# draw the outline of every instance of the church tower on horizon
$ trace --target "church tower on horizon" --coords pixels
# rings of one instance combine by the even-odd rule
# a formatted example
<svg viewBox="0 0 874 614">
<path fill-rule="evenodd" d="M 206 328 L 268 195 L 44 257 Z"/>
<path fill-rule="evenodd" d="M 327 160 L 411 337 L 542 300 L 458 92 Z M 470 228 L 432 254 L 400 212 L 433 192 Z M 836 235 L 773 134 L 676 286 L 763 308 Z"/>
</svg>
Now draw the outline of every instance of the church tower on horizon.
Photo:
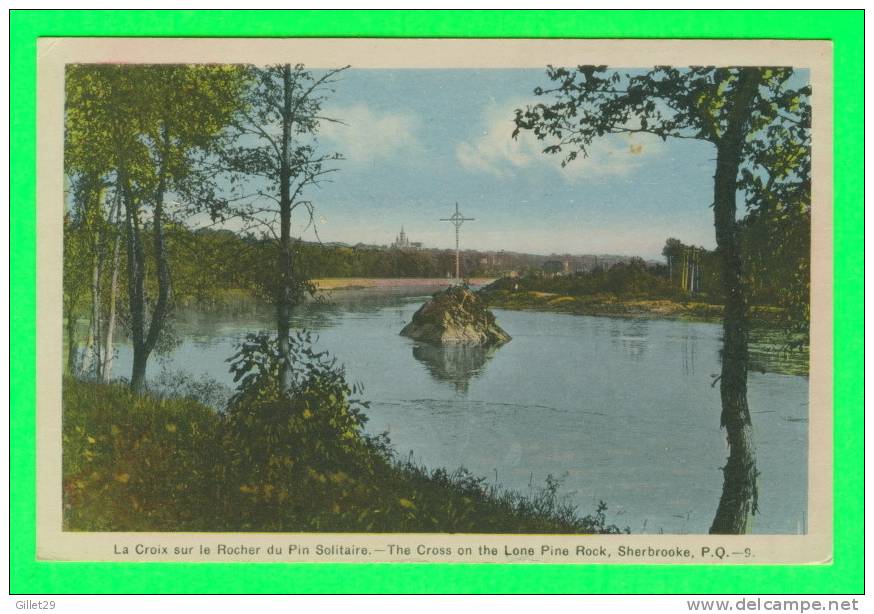
<svg viewBox="0 0 874 614">
<path fill-rule="evenodd" d="M 422 245 L 421 242 L 411 242 L 402 225 L 400 232 L 396 237 L 395 241 L 392 243 L 391 247 L 395 249 L 410 250 L 420 249 Z"/>
</svg>

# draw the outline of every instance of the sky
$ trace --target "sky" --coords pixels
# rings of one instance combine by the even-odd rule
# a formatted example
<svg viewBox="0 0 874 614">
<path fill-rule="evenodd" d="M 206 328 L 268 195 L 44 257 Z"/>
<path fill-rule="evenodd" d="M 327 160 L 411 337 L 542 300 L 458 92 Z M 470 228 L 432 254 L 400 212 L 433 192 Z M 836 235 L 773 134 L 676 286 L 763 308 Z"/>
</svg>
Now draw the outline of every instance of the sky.
<svg viewBox="0 0 874 614">
<path fill-rule="evenodd" d="M 619 254 L 658 258 L 668 236 L 712 249 L 714 245 L 711 203 L 715 150 L 709 143 L 686 140 L 664 142 L 648 135 L 606 137 L 592 146 L 589 158 L 580 158 L 562 170 L 559 156 L 542 153 L 543 144 L 524 134 L 515 142 L 512 137 L 514 109 L 537 100 L 531 91 L 548 80 L 541 69 L 505 69 L 401 70 L 347 69 L 325 106 L 325 113 L 346 124 L 323 124 L 319 140 L 324 151 L 339 151 L 345 156 L 331 182 L 309 192 L 316 206 L 319 237 L 326 242 L 390 244 L 402 226 L 411 240 L 429 247 L 454 247 L 454 233 L 451 223 L 437 221 L 451 214 L 457 201 L 464 216 L 476 218 L 461 228 L 462 248 L 540 253 Z"/>
<path fill-rule="evenodd" d="M 304 214 L 294 219 L 293 233 L 310 241 L 389 245 L 403 227 L 410 241 L 421 242 L 425 247 L 454 248 L 453 224 L 439 220 L 453 214 L 456 201 L 465 217 L 474 218 L 461 228 L 462 249 L 501 250 L 542 254 L 612 254 L 658 259 L 668 237 L 710 249 L 715 247 L 712 207 L 716 148 L 708 142 L 686 139 L 663 140 L 648 134 L 606 136 L 590 145 L 588 158 L 579 157 L 563 169 L 560 156 L 542 153 L 545 142 L 539 142 L 527 131 L 512 139 L 514 110 L 544 100 L 532 94 L 535 88 L 551 85 L 543 69 L 352 69 L 344 70 L 324 103 L 323 114 L 343 123 L 322 122 L 318 137 L 321 153 L 337 152 L 344 155 L 330 181 L 309 189 L 302 197 L 314 203 L 317 235 Z M 793 88 L 809 81 L 809 71 L 800 68 L 791 79 Z M 188 221 L 209 223 L 205 212 Z M 225 222 L 228 228 L 239 230 L 240 220 Z"/>
</svg>

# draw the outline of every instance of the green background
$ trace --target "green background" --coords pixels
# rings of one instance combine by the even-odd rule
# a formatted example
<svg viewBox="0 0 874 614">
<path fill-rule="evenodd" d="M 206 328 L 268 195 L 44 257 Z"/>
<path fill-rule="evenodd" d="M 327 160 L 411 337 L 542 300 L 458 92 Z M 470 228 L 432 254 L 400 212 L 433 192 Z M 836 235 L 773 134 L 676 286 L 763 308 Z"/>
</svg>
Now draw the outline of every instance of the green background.
<svg viewBox="0 0 874 614">
<path fill-rule="evenodd" d="M 863 282 L 863 177 L 864 13 L 860 11 L 223 11 L 15 11 L 10 14 L 10 268 L 10 505 L 11 593 L 245 593 L 364 592 L 757 593 L 863 593 Z M 647 566 L 451 564 L 81 563 L 39 562 L 35 560 L 35 333 L 36 159 L 35 155 L 36 43 L 40 36 L 240 36 L 647 38 L 791 38 L 831 39 L 834 43 L 835 88 L 834 277 L 834 502 L 834 564 L 810 566 Z"/>
</svg>

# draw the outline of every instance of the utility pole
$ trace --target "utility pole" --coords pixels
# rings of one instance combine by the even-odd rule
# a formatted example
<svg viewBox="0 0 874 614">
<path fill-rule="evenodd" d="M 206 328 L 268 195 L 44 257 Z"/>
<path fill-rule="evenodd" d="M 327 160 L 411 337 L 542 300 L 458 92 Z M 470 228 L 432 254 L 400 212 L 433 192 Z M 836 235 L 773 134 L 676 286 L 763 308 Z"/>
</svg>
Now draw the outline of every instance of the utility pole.
<svg viewBox="0 0 874 614">
<path fill-rule="evenodd" d="M 457 201 L 455 204 L 455 213 L 449 218 L 442 218 L 438 221 L 447 221 L 452 222 L 455 227 L 456 260 L 455 262 L 456 266 L 455 277 L 457 283 L 460 279 L 460 260 L 459 237 L 460 228 L 465 221 L 472 221 L 476 218 L 466 218 L 460 213 Z"/>
</svg>

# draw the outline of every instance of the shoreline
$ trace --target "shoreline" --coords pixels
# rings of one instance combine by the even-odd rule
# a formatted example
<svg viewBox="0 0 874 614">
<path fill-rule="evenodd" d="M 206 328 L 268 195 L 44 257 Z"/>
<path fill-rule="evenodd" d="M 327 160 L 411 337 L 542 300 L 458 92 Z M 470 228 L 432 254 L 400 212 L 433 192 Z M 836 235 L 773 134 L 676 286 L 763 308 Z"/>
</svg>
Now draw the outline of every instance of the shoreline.
<svg viewBox="0 0 874 614">
<path fill-rule="evenodd" d="M 373 288 L 385 288 L 427 286 L 432 287 L 448 287 L 455 283 L 455 278 L 373 278 L 352 277 L 348 278 L 324 278 L 311 280 L 319 291 L 333 290 L 347 290 Z M 489 284 L 497 278 L 485 277 L 467 278 L 468 283 L 475 286 Z"/>
<path fill-rule="evenodd" d="M 548 292 L 495 290 L 479 293 L 490 308 L 529 311 L 541 311 L 605 317 L 637 318 L 679 320 L 718 323 L 722 321 L 723 305 L 715 304 L 696 301 L 678 301 L 670 299 L 624 298 L 604 294 L 580 296 L 574 296 Z M 752 324 L 769 324 L 775 321 L 780 312 L 778 308 L 770 306 L 750 306 L 750 319 Z"/>
<path fill-rule="evenodd" d="M 684 320 L 707 322 L 721 322 L 723 306 L 699 302 L 681 302 L 670 299 L 638 299 L 620 298 L 610 295 L 575 296 L 535 291 L 514 291 L 499 290 L 480 293 L 490 308 L 527 311 L 541 311 L 582 315 L 608 317 Z"/>
</svg>

